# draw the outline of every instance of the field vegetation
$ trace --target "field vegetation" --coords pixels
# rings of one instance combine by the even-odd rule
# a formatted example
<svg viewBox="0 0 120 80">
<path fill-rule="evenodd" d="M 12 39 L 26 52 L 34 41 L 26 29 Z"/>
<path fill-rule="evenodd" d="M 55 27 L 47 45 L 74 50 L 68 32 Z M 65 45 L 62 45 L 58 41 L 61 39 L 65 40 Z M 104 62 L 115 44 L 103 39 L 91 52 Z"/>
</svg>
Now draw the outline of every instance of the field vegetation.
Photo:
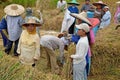
<svg viewBox="0 0 120 80">
<path fill-rule="evenodd" d="M 115 2 L 119 0 L 103 0 L 110 8 L 111 14 L 112 12 L 112 17 L 111 24 L 106 28 L 102 30 L 99 30 L 96 36 L 96 41 L 93 47 L 92 48 L 92 59 L 90 75 L 88 76 L 88 80 L 120 80 L 120 28 L 117 29 L 119 30 L 115 30 L 115 26 L 118 24 L 114 24 L 113 19 L 114 14 L 116 9 L 116 5 Z M 2 46 L 2 41 L 0 41 L 1 44 L 0 49 L 0 80 L 71 80 L 72 76 L 73 75 L 69 75 L 69 71 L 71 63 L 69 59 L 70 54 L 73 54 L 75 50 L 75 47 L 72 43 L 69 47 L 69 51 L 65 51 L 66 61 L 66 63 L 61 70 L 62 72 L 62 74 L 60 75 L 52 74 L 46 65 L 46 57 L 45 52 L 43 48 L 41 48 L 41 56 L 40 60 L 35 64 L 37 64 L 35 68 L 33 68 L 29 66 L 25 66 L 19 63 L 18 57 L 14 57 L 12 52 L 12 50 L 10 55 L 6 55 L 3 50 L 5 49 Z M 64 13 L 56 9 L 56 4 L 57 0 L 40 0 L 39 5 L 41 6 L 37 7 L 36 6 L 36 0 L 6 0 L 6 2 L 0 2 L 0 18 L 2 18 L 5 14 L 3 10 L 3 8 L 7 5 L 11 3 L 17 3 L 22 5 L 26 7 L 31 7 L 35 10 L 39 9 L 42 11 L 43 15 L 44 24 L 43 25 L 41 28 L 41 30 L 50 31 L 48 30 L 53 30 L 57 32 L 59 32 L 61 28 L 61 24 L 63 19 Z M 81 4 L 84 2 L 84 0 L 78 0 L 80 3 Z M 99 0 L 91 0 L 91 2 L 95 2 Z M 79 9 L 82 8 L 80 7 L 82 6 L 80 4 Z M 45 32 L 41 32 L 42 35 Z M 56 54 L 58 54 L 58 51 L 56 51 Z M 66 0 L 69 1 L 71 0 Z"/>
</svg>

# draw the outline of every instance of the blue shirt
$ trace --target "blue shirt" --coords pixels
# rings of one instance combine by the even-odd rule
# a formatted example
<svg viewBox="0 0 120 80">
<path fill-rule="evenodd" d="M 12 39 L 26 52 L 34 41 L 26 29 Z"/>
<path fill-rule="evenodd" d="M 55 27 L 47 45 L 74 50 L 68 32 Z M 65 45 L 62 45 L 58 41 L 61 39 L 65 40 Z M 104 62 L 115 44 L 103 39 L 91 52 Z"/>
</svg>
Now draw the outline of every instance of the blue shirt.
<svg viewBox="0 0 120 80">
<path fill-rule="evenodd" d="M 7 24 L 8 35 L 9 34 L 8 36 L 9 40 L 13 41 L 17 41 L 15 40 L 19 39 L 20 36 L 22 31 L 22 26 L 23 20 L 21 16 L 10 16 L 8 14 L 6 18 Z"/>
<path fill-rule="evenodd" d="M 7 23 L 5 19 L 5 17 L 3 17 L 0 23 L 0 29 L 7 29 Z"/>
<path fill-rule="evenodd" d="M 69 6 L 68 9 L 71 13 L 79 13 L 79 9 L 75 6 Z"/>
<path fill-rule="evenodd" d="M 80 38 L 80 36 L 76 35 L 72 35 L 71 41 L 75 43 L 76 45 L 77 43 Z"/>
</svg>

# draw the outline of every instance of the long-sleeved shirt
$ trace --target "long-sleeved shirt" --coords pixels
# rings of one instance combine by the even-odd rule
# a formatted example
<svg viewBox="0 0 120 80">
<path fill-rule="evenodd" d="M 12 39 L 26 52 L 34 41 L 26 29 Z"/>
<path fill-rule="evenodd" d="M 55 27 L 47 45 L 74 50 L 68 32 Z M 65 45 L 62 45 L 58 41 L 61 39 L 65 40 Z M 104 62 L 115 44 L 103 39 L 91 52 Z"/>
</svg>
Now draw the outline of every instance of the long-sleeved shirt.
<svg viewBox="0 0 120 80">
<path fill-rule="evenodd" d="M 17 51 L 18 53 L 19 55 L 20 53 L 20 57 L 19 58 L 21 63 L 29 65 L 32 65 L 34 63 L 34 59 L 37 59 L 38 60 L 40 56 L 40 39 L 38 35 L 39 34 L 30 34 L 26 31 L 28 30 L 23 30 L 23 31 L 20 38 Z"/>
<path fill-rule="evenodd" d="M 70 11 L 67 9 L 66 9 L 64 17 L 62 24 L 61 33 L 64 31 L 68 31 L 71 25 L 75 22 L 75 18 L 70 15 Z"/>
<path fill-rule="evenodd" d="M 87 36 L 85 37 L 81 37 L 78 42 L 76 46 L 76 53 L 73 55 L 71 55 L 71 58 L 73 58 L 73 64 L 79 64 L 81 62 L 86 60 L 86 58 L 85 58 L 87 54 L 89 47 L 89 45 Z"/>
<path fill-rule="evenodd" d="M 41 36 L 40 43 L 43 47 L 46 47 L 52 50 L 53 51 L 57 49 L 59 49 L 60 53 L 60 57 L 63 57 L 64 53 L 64 42 L 59 38 L 55 36 L 49 35 L 43 35 L 45 36 Z"/>
<path fill-rule="evenodd" d="M 102 18 L 101 20 L 100 27 L 101 28 L 105 27 L 109 25 L 111 20 L 111 15 L 110 11 L 109 11 L 105 12 L 105 13 Z"/>
<path fill-rule="evenodd" d="M 0 22 L 0 29 L 7 29 L 7 23 L 5 17 L 5 15 Z"/>
<path fill-rule="evenodd" d="M 71 13 L 77 13 L 78 14 L 79 13 L 79 9 L 75 6 L 69 6 L 68 9 L 70 12 Z"/>
<path fill-rule="evenodd" d="M 21 27 L 23 23 L 23 20 L 21 16 L 10 16 L 8 14 L 6 18 L 7 24 L 8 35 L 9 37 L 8 36 L 9 40 L 13 41 L 17 41 L 15 40 L 19 39 L 20 36 L 22 31 L 22 27 Z"/>
</svg>

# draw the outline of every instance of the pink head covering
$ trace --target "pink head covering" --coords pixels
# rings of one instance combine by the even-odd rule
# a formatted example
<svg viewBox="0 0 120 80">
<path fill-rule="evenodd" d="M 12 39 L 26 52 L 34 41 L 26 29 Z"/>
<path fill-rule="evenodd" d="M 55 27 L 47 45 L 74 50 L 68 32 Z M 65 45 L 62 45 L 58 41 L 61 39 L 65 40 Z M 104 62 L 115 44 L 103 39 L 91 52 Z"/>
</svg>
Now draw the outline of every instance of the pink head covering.
<svg viewBox="0 0 120 80">
<path fill-rule="evenodd" d="M 120 6 L 118 6 L 114 16 L 114 22 L 117 23 L 118 23 L 117 18 L 118 13 L 120 13 Z"/>
</svg>

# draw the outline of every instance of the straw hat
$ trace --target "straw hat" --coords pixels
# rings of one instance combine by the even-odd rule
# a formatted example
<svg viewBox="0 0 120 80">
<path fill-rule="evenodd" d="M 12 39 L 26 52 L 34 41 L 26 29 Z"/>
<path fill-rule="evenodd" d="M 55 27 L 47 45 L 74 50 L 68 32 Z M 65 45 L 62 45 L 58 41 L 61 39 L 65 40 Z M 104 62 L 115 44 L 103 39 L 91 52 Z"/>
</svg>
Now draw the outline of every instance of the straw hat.
<svg viewBox="0 0 120 80">
<path fill-rule="evenodd" d="M 120 4 L 120 1 L 117 1 L 119 2 L 115 2 L 118 4 Z"/>
<path fill-rule="evenodd" d="M 87 13 L 83 11 L 84 12 L 82 12 L 78 14 L 74 13 L 70 13 L 70 15 L 74 17 L 83 21 L 84 21 L 90 25 L 91 25 L 91 23 L 87 18 Z"/>
<path fill-rule="evenodd" d="M 95 6 L 98 5 L 106 6 L 107 5 L 102 2 L 102 1 L 99 1 L 92 4 Z"/>
<path fill-rule="evenodd" d="M 81 29 L 83 29 L 87 34 L 90 30 L 89 25 L 85 23 L 80 23 L 82 24 L 76 25 L 76 28 Z"/>
<path fill-rule="evenodd" d="M 15 4 L 11 4 L 9 5 L 4 8 L 4 12 L 8 15 L 13 16 L 17 16 L 22 14 L 25 10 L 23 6 L 21 5 Z"/>
<path fill-rule="evenodd" d="M 32 18 L 28 19 L 24 24 L 21 25 L 25 26 L 29 26 L 27 25 L 32 24 L 36 26 L 37 27 L 41 26 L 41 24 L 40 23 L 36 23 L 36 20 Z"/>
<path fill-rule="evenodd" d="M 68 2 L 68 4 L 72 4 L 79 5 L 79 3 L 75 0 L 70 1 L 72 2 Z"/>
</svg>

